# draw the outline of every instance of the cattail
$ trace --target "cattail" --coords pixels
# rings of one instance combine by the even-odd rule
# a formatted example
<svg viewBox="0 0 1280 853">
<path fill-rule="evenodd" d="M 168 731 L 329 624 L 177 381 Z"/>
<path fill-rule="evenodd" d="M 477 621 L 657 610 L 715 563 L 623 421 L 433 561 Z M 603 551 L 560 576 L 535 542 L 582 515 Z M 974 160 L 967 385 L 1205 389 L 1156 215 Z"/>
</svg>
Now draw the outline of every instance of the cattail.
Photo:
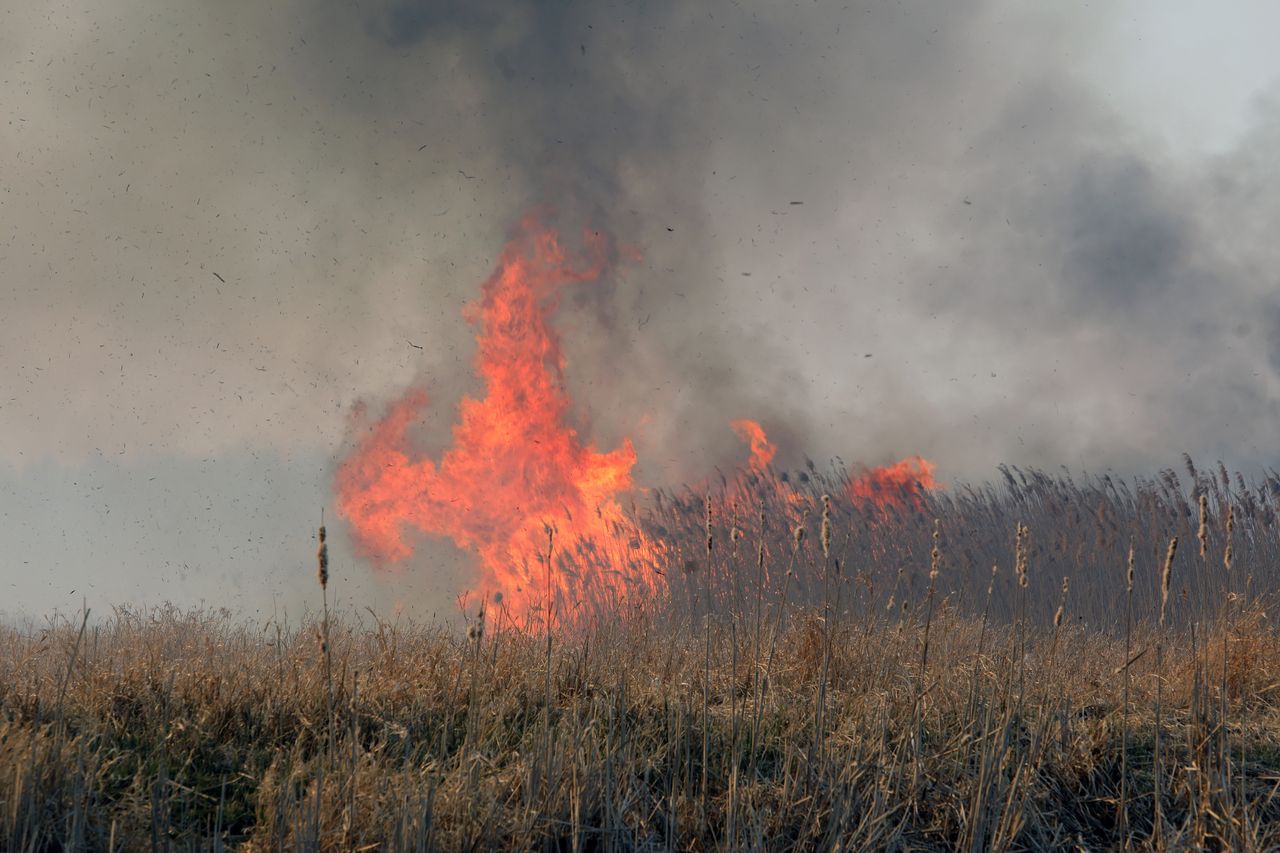
<svg viewBox="0 0 1280 853">
<path fill-rule="evenodd" d="M 1161 578 L 1161 604 L 1159 620 L 1160 628 L 1164 627 L 1166 619 L 1166 610 L 1170 585 L 1172 567 L 1178 541 L 1177 537 L 1173 537 L 1170 541 L 1167 552 Z"/>
<path fill-rule="evenodd" d="M 1235 523 L 1234 506 L 1229 504 L 1226 522 L 1226 531 L 1227 539 L 1224 550 L 1224 566 L 1227 572 L 1231 571 L 1233 563 L 1233 542 Z"/>
<path fill-rule="evenodd" d="M 1065 603 L 1069 589 L 1069 577 L 1064 576 L 1061 591 L 1061 602 L 1055 613 L 1053 622 L 1055 630 L 1061 627 L 1065 607 Z"/>
<path fill-rule="evenodd" d="M 1130 547 L 1128 552 L 1127 569 L 1127 592 L 1131 594 L 1133 590 L 1135 575 L 1135 553 L 1133 540 L 1131 539 Z"/>
<path fill-rule="evenodd" d="M 1208 502 L 1207 495 L 1202 493 L 1199 498 L 1199 525 L 1197 536 L 1199 543 L 1199 552 L 1202 559 L 1206 558 L 1207 550 L 1208 528 Z"/>
<path fill-rule="evenodd" d="M 328 565 L 328 554 L 326 540 L 326 529 L 324 525 L 320 525 L 318 533 L 318 537 L 320 543 L 317 555 L 318 563 L 318 576 L 319 582 L 323 589 L 327 589 L 327 583 L 329 578 Z"/>
<path fill-rule="evenodd" d="M 991 572 L 991 575 L 987 592 L 989 598 L 993 593 L 995 580 L 998 573 L 998 564 L 993 564 Z"/>
<path fill-rule="evenodd" d="M 1019 586 L 1025 588 L 1029 585 L 1027 575 L 1028 563 L 1026 555 L 1026 539 L 1029 532 L 1027 527 L 1018 521 L 1016 530 L 1015 549 L 1015 567 Z"/>
<path fill-rule="evenodd" d="M 797 525 L 794 531 L 793 537 L 797 546 L 802 542 L 805 536 L 805 529 L 804 525 Z"/>
<path fill-rule="evenodd" d="M 706 543 L 706 550 L 709 557 L 712 552 L 713 548 L 712 505 L 712 501 L 709 493 L 705 500 L 705 521 Z"/>
<path fill-rule="evenodd" d="M 821 532 L 821 540 L 824 558 L 828 558 L 830 553 L 831 533 L 831 501 L 830 496 L 823 494 L 822 499 L 823 506 Z"/>
<path fill-rule="evenodd" d="M 929 577 L 931 584 L 937 579 L 939 572 L 941 557 L 941 553 L 939 545 L 940 539 L 940 520 L 935 519 L 935 524 L 932 536 L 933 544 L 930 555 L 931 557 L 931 565 Z"/>
<path fill-rule="evenodd" d="M 743 538 L 743 532 L 740 528 L 734 527 L 731 529 L 730 536 L 731 542 L 735 543 Z"/>
</svg>

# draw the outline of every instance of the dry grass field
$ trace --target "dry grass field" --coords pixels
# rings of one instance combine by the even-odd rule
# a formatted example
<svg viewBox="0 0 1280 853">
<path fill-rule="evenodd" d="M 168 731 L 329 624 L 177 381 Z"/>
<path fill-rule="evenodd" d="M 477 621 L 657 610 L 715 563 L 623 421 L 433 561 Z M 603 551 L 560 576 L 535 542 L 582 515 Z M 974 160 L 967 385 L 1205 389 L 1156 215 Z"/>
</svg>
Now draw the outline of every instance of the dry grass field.
<svg viewBox="0 0 1280 853">
<path fill-rule="evenodd" d="M 0 846 L 10 850 L 490 850 L 967 850 L 1274 849 L 1280 845 L 1280 647 L 1266 592 L 1275 570 L 1273 490 L 1153 482 L 1096 494 L 1093 486 L 1034 476 L 998 490 L 930 494 L 898 513 L 859 519 L 853 505 L 813 499 L 764 508 L 784 519 L 736 532 L 716 506 L 708 538 L 705 502 L 668 500 L 644 522 L 707 562 L 673 571 L 664 597 L 593 610 L 548 632 L 533 616 L 521 623 L 496 606 L 467 608 L 468 629 L 378 621 L 367 613 L 324 614 L 318 584 L 316 620 L 300 626 L 248 624 L 225 612 L 128 611 L 0 632 Z"/>
</svg>

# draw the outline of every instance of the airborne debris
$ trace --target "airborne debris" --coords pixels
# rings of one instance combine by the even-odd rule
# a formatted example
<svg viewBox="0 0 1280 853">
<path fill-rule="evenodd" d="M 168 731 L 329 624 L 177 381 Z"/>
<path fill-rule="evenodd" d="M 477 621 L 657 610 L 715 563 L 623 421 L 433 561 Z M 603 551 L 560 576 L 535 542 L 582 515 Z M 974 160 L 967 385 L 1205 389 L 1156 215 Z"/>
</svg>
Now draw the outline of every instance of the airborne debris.
<svg viewBox="0 0 1280 853">
<path fill-rule="evenodd" d="M 220 282 L 225 283 L 225 279 L 219 274 L 217 272 L 213 272 L 214 277 L 218 279 Z"/>
</svg>

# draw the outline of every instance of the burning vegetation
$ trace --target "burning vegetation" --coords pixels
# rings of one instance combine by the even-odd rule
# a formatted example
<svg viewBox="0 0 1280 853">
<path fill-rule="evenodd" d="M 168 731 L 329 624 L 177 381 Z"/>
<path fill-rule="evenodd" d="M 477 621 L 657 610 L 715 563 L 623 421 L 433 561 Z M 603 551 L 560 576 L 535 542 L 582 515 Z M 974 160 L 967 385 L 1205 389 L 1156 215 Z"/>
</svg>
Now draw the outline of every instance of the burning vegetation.
<svg viewBox="0 0 1280 853">
<path fill-rule="evenodd" d="M 1000 483 L 938 487 L 931 462 L 914 456 L 883 468 L 778 469 L 777 449 L 756 421 L 731 422 L 746 451 L 741 470 L 686 489 L 637 488 L 632 442 L 602 451 L 572 429 L 561 348 L 550 320 L 564 286 L 585 286 L 608 270 L 613 249 L 593 234 L 571 255 L 551 232 L 528 219 L 473 305 L 481 395 L 461 401 L 451 443 L 436 459 L 415 447 L 413 431 L 428 397 L 412 388 L 367 427 L 337 472 L 339 507 L 366 557 L 385 568 L 411 560 L 419 537 L 443 537 L 474 556 L 481 603 L 469 602 L 466 634 L 406 618 L 390 623 L 331 610 L 327 530 L 318 531 L 319 614 L 303 623 L 234 624 L 226 613 L 119 610 L 90 629 L 89 615 L 26 630 L 0 626 L 0 840 L 4 849 L 511 850 L 1040 850 L 1045 849 L 1264 850 L 1280 846 L 1280 637 L 1272 614 L 1280 579 L 1280 475 L 1253 480 L 1194 467 L 1129 481 L 1003 468 Z"/>
<path fill-rule="evenodd" d="M 601 451 L 569 424 L 572 404 L 563 383 L 565 360 L 552 320 L 564 287 L 589 285 L 608 271 L 617 252 L 599 233 L 584 232 L 581 251 L 568 252 L 558 234 L 530 214 L 502 252 L 496 268 L 465 315 L 477 327 L 475 371 L 483 384 L 483 395 L 461 400 L 450 446 L 437 461 L 413 449 L 412 428 L 428 401 L 425 390 L 411 388 L 376 421 L 366 424 L 366 432 L 336 473 L 339 510 L 349 522 L 360 553 L 381 568 L 405 563 L 415 552 L 413 534 L 446 538 L 475 557 L 475 587 L 498 602 L 509 617 L 530 623 L 604 613 L 672 591 L 670 578 L 687 565 L 687 543 L 671 537 L 673 526 L 662 519 L 661 503 L 624 511 L 623 501 L 640 491 L 632 476 L 637 454 L 629 438 L 613 450 Z M 759 423 L 742 418 L 729 424 L 749 448 L 749 459 L 734 481 L 706 491 L 707 526 L 725 518 L 734 530 L 747 514 L 777 501 L 788 507 L 789 524 L 801 522 L 811 499 L 771 469 L 777 450 Z M 913 506 L 935 484 L 933 464 L 917 455 L 887 467 L 854 472 L 834 493 L 848 508 Z"/>
</svg>

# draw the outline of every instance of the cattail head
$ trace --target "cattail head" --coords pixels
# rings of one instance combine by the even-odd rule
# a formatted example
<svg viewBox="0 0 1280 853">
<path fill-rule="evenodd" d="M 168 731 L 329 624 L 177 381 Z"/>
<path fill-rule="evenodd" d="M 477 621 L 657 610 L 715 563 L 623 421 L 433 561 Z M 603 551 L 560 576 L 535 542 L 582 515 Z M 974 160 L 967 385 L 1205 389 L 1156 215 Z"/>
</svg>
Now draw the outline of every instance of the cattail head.
<svg viewBox="0 0 1280 853">
<path fill-rule="evenodd" d="M 1199 543 L 1199 552 L 1202 559 L 1206 557 L 1207 551 L 1208 527 L 1208 502 L 1207 495 L 1202 493 L 1199 498 L 1199 525 L 1197 536 Z"/>
<path fill-rule="evenodd" d="M 1069 577 L 1064 576 L 1061 591 L 1061 601 L 1055 613 L 1053 622 L 1055 630 L 1061 627 L 1063 617 L 1065 608 L 1065 604 L 1069 589 Z"/>
<path fill-rule="evenodd" d="M 714 539 L 713 535 L 712 514 L 712 503 L 711 496 L 708 494 L 705 499 L 705 520 L 706 548 L 708 556 L 712 553 Z"/>
<path fill-rule="evenodd" d="M 1166 611 L 1170 586 L 1171 572 L 1178 541 L 1177 537 L 1173 537 L 1169 544 L 1161 577 L 1161 604 L 1159 620 L 1160 627 L 1164 627 L 1166 619 Z"/>
<path fill-rule="evenodd" d="M 1224 548 L 1224 556 L 1223 558 L 1225 570 L 1229 573 L 1232 568 L 1234 555 L 1233 550 L 1233 542 L 1235 523 L 1234 506 L 1229 504 L 1227 513 L 1226 526 L 1226 532 L 1227 536 Z"/>
<path fill-rule="evenodd" d="M 793 537 L 796 544 L 799 545 L 803 540 L 805 536 L 805 528 L 803 524 L 795 526 Z"/>
<path fill-rule="evenodd" d="M 993 594 L 995 580 L 998 573 L 998 564 L 993 564 L 991 572 L 991 576 L 987 592 L 988 596 Z"/>
<path fill-rule="evenodd" d="M 1019 586 L 1025 589 L 1028 585 L 1027 573 L 1028 565 L 1026 554 L 1026 542 L 1028 535 L 1028 528 L 1019 521 L 1016 528 L 1015 547 L 1015 568 Z"/>
<path fill-rule="evenodd" d="M 329 577 L 328 566 L 328 555 L 326 539 L 326 528 L 321 524 L 318 533 L 320 545 L 317 553 L 318 571 L 317 575 L 322 589 L 326 589 Z"/>
<path fill-rule="evenodd" d="M 940 567 L 941 554 L 939 545 L 940 541 L 940 520 L 936 519 L 932 535 L 933 543 L 930 555 L 931 557 L 931 562 L 929 578 L 932 585 L 938 576 Z"/>
<path fill-rule="evenodd" d="M 829 557 L 830 553 L 831 533 L 831 501 L 830 496 L 824 494 L 822 497 L 823 508 L 822 515 L 821 540 L 824 557 Z"/>
<path fill-rule="evenodd" d="M 1126 578 L 1127 582 L 1127 592 L 1132 593 L 1134 584 L 1135 572 L 1135 552 L 1133 540 L 1131 539 L 1130 545 L 1128 553 Z"/>
</svg>

